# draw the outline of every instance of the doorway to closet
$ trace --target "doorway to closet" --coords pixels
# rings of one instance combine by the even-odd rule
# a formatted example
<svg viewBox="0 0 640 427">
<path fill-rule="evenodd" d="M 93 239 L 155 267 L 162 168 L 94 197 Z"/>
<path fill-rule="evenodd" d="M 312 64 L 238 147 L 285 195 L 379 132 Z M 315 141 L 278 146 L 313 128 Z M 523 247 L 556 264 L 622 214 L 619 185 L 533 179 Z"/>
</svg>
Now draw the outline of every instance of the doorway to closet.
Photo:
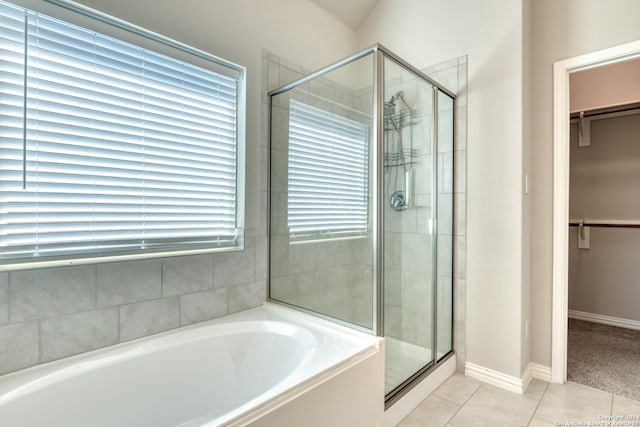
<svg viewBox="0 0 640 427">
<path fill-rule="evenodd" d="M 579 71 L 570 76 L 570 103 L 569 204 L 567 380 L 640 400 L 640 59 Z"/>
<path fill-rule="evenodd" d="M 569 259 L 568 253 L 569 243 L 569 214 L 570 130 L 569 79 L 574 73 L 623 62 L 640 59 L 640 40 L 581 55 L 554 63 L 553 126 L 554 130 L 553 143 L 553 212 L 552 289 L 553 293 L 552 304 L 552 349 L 551 380 L 555 383 L 564 383 L 567 379 L 568 287 Z"/>
</svg>

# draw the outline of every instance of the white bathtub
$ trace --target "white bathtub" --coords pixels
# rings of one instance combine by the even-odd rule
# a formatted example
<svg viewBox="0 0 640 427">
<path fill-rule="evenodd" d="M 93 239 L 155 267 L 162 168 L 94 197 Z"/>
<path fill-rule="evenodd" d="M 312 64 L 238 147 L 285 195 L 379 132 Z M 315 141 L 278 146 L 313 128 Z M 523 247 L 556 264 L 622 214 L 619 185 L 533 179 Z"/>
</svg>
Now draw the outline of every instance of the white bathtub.
<svg viewBox="0 0 640 427">
<path fill-rule="evenodd" d="M 0 377 L 0 426 L 94 427 L 105 426 L 163 427 L 168 426 L 329 426 L 372 427 L 383 423 L 384 353 L 380 339 L 273 305 L 268 305 L 215 320 L 64 359 Z"/>
</svg>

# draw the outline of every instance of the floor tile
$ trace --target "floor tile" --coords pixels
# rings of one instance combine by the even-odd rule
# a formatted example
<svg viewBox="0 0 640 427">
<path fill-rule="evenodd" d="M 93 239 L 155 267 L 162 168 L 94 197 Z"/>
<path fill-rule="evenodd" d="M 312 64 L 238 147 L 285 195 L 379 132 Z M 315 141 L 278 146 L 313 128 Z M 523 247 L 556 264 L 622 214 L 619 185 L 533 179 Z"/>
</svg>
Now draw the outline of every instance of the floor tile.
<svg viewBox="0 0 640 427">
<path fill-rule="evenodd" d="M 454 417 L 450 422 L 456 427 L 479 427 L 483 426 L 490 427 L 526 427 L 528 424 L 539 402 L 537 398 L 521 395 L 500 389 L 490 385 L 483 384 L 477 391 Z"/>
<path fill-rule="evenodd" d="M 482 383 L 479 381 L 466 376 L 462 374 L 457 373 L 452 376 L 436 390 L 432 393 L 437 396 L 450 401 L 459 405 L 464 404 L 478 389 Z"/>
<path fill-rule="evenodd" d="M 550 427 L 554 426 L 554 424 L 547 422 L 538 418 L 536 418 L 534 417 L 529 424 L 528 427 Z"/>
<path fill-rule="evenodd" d="M 542 397 L 546 391 L 549 383 L 538 379 L 532 379 L 527 388 L 524 396 L 529 397 L 539 401 Z"/>
<path fill-rule="evenodd" d="M 448 422 L 461 407 L 449 401 L 433 395 L 426 399 L 408 416 L 397 426 L 400 427 L 444 427 Z"/>
<path fill-rule="evenodd" d="M 640 401 L 633 400 L 619 395 L 614 395 L 613 404 L 612 415 L 616 415 L 620 416 L 627 415 L 625 416 L 634 415 L 640 417 Z M 640 425 L 640 418 L 635 418 L 631 419 L 627 419 L 627 421 L 634 421 Z"/>
<path fill-rule="evenodd" d="M 535 414 L 536 417 L 551 423 L 562 422 L 580 422 L 599 421 L 599 416 L 609 415 L 611 410 L 612 398 L 613 394 L 581 385 L 572 382 L 568 382 L 563 385 L 557 384 L 550 384 L 545 393 Z"/>
<path fill-rule="evenodd" d="M 585 423 L 606 421 L 609 415 L 627 416 L 627 418 L 610 419 L 612 421 L 628 422 L 633 420 L 629 416 L 640 416 L 640 402 L 571 382 L 561 385 L 549 383 L 535 379 L 531 381 L 524 395 L 514 394 L 456 373 L 401 422 L 397 427 L 483 427 L 551 427 L 563 422 Z"/>
</svg>

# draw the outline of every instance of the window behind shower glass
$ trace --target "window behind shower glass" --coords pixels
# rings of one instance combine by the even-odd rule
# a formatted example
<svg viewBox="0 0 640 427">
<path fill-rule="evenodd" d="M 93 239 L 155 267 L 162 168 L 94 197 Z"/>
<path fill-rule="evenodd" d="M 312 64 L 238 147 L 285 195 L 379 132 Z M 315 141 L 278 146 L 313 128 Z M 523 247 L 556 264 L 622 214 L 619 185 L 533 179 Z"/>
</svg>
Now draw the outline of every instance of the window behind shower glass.
<svg viewBox="0 0 640 427">
<path fill-rule="evenodd" d="M 76 260 L 109 256 L 153 256 L 176 252 L 240 248 L 243 244 L 242 200 L 244 68 L 83 7 L 70 10 L 41 1 L 45 12 L 32 10 L 0 1 L 0 84 L 3 93 L 0 102 L 0 263 L 5 265 L 54 260 Z"/>
<path fill-rule="evenodd" d="M 292 240 L 300 240 L 347 237 L 363 235 L 368 232 L 368 163 L 369 125 L 292 99 L 290 105 L 288 167 L 288 228 Z"/>
</svg>

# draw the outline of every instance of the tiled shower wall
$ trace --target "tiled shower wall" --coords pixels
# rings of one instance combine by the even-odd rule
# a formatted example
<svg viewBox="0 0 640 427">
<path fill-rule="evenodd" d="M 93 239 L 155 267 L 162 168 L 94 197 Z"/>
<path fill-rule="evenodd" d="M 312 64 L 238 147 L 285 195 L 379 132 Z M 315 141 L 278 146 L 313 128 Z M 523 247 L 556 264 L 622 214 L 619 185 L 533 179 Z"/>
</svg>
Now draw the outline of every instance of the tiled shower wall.
<svg viewBox="0 0 640 427">
<path fill-rule="evenodd" d="M 466 194 L 467 122 L 467 56 L 461 56 L 421 70 L 434 80 L 455 94 L 456 98 L 454 106 L 454 179 L 453 198 L 454 207 L 453 240 L 454 261 L 453 278 L 454 289 L 453 296 L 454 311 L 453 315 L 454 347 L 456 352 L 457 370 L 463 373 L 466 356 L 466 204 Z"/>
<path fill-rule="evenodd" d="M 466 102 L 467 56 L 454 58 L 421 71 L 456 95 L 453 118 L 454 146 L 443 142 L 452 140 L 444 136 L 438 149 L 441 159 L 454 155 L 454 170 L 440 169 L 441 181 L 446 184 L 454 174 L 454 186 L 446 185 L 439 188 L 438 206 L 448 212 L 453 201 L 454 206 L 454 219 L 441 214 L 438 226 L 438 314 L 449 313 L 453 302 L 453 346 L 456 352 L 458 370 L 463 372 L 466 350 L 465 340 L 466 298 L 466 197 Z M 427 188 L 424 194 L 416 194 L 415 206 L 399 213 L 385 205 L 385 257 L 387 261 L 385 273 L 385 329 L 389 335 L 429 349 L 431 342 L 430 329 L 426 331 L 420 325 L 429 324 L 432 317 L 431 292 L 424 284 L 423 277 L 430 277 L 431 241 L 426 225 L 431 213 L 428 201 L 431 189 Z M 414 176 L 416 182 L 430 182 L 430 154 L 425 157 L 419 157 L 415 167 Z M 440 341 L 450 339 L 451 330 L 439 318 L 438 323 L 438 337 Z M 394 93 L 399 89 L 411 94 L 411 89 L 402 87 L 401 82 L 390 82 L 389 92 Z M 453 272 L 453 301 L 445 289 L 451 282 Z M 452 272 L 448 255 L 453 248 L 454 267 Z M 449 117 L 445 111 L 440 111 L 439 118 Z"/>
<path fill-rule="evenodd" d="M 412 125 L 403 127 L 400 131 L 393 129 L 385 130 L 385 150 L 392 155 L 398 153 L 398 144 L 393 142 L 401 133 L 405 149 L 409 146 L 417 151 L 407 158 L 413 183 L 411 204 L 406 210 L 395 211 L 388 200 L 395 191 L 404 189 L 404 163 L 395 161 L 385 164 L 383 201 L 384 205 L 385 286 L 385 335 L 425 348 L 432 348 L 432 290 L 430 286 L 432 271 L 432 237 L 429 231 L 429 221 L 431 217 L 432 169 L 431 119 L 432 115 L 432 91 L 427 85 L 419 84 L 415 75 L 404 72 L 396 77 L 390 76 L 385 79 L 385 101 L 389 100 L 391 95 L 402 92 L 408 105 L 417 113 Z"/>
</svg>

